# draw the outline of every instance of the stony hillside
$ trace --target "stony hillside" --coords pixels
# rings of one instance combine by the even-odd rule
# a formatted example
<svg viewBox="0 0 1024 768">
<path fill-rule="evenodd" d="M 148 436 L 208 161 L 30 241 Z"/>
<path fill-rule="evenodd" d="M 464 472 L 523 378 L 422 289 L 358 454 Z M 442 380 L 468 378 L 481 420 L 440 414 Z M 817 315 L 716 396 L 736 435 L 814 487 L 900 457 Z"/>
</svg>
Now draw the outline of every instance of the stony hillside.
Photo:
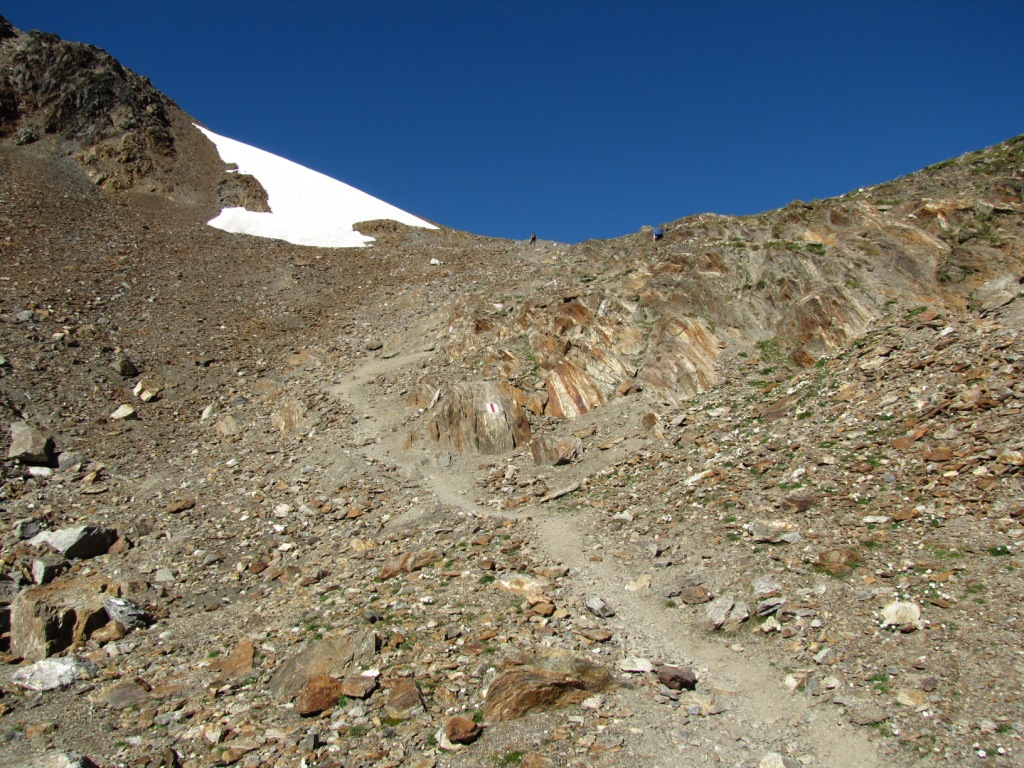
<svg viewBox="0 0 1024 768">
<path fill-rule="evenodd" d="M 611 241 L 534 245 L 372 221 L 359 229 L 378 238 L 371 250 L 315 249 L 224 233 L 203 224 L 228 200 L 265 205 L 258 183 L 231 187 L 213 148 L 172 103 L 100 50 L 0 26 L 0 254 L 0 382 L 7 453 L 0 490 L 0 765 L 203 766 L 903 766 L 1020 765 L 1023 743 L 1020 593 L 1022 488 L 1024 137 L 883 184 L 750 217 L 697 216 L 675 221 L 657 243 L 648 231 Z"/>
</svg>

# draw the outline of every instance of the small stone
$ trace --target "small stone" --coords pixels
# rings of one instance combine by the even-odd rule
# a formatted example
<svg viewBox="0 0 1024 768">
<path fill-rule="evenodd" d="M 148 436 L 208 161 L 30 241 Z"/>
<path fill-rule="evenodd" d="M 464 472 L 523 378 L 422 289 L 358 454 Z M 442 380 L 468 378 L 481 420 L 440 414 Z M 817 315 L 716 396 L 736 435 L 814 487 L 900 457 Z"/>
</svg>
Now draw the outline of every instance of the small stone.
<svg viewBox="0 0 1024 768">
<path fill-rule="evenodd" d="M 242 430 L 234 416 L 230 415 L 226 415 L 215 423 L 215 431 L 222 437 L 230 437 L 238 434 Z"/>
<path fill-rule="evenodd" d="M 43 659 L 29 666 L 18 670 L 11 677 L 12 682 L 25 689 L 37 691 L 46 691 L 69 687 L 79 680 L 94 677 L 98 674 L 98 669 L 92 661 L 76 656 Z"/>
<path fill-rule="evenodd" d="M 127 404 L 123 404 L 110 414 L 110 419 L 115 420 L 137 420 L 139 417 L 135 409 L 131 406 Z"/>
<path fill-rule="evenodd" d="M 479 736 L 482 730 L 480 726 L 471 719 L 464 716 L 457 715 L 450 718 L 447 722 L 445 728 L 445 734 L 448 740 L 454 744 L 469 744 L 476 740 Z"/>
<path fill-rule="evenodd" d="M 15 521 L 12 527 L 15 538 L 19 540 L 25 540 L 30 539 L 37 535 L 41 530 L 42 526 L 40 520 L 36 518 L 29 518 Z"/>
<path fill-rule="evenodd" d="M 820 665 L 831 665 L 837 663 L 839 659 L 838 654 L 831 646 L 820 651 L 813 657 L 815 662 Z"/>
<path fill-rule="evenodd" d="M 89 639 L 98 644 L 102 645 L 122 639 L 128 634 L 125 627 L 120 621 L 110 621 L 107 625 L 95 631 L 91 634 Z"/>
<path fill-rule="evenodd" d="M 534 613 L 542 617 L 550 617 L 555 613 L 556 607 L 554 604 L 545 602 L 536 604 L 533 608 Z"/>
<path fill-rule="evenodd" d="M 772 752 L 764 755 L 758 763 L 758 768 L 802 768 L 800 761 L 793 758 L 786 757 L 778 753 Z"/>
<path fill-rule="evenodd" d="M 637 673 L 645 673 L 654 671 L 655 667 L 649 660 L 636 657 L 629 657 L 620 661 L 619 668 L 623 671 Z"/>
<path fill-rule="evenodd" d="M 155 382 L 145 379 L 141 379 L 133 389 L 133 394 L 144 402 L 151 402 L 157 400 L 162 393 L 161 389 Z"/>
<path fill-rule="evenodd" d="M 181 499 L 171 502 L 164 506 L 162 512 L 166 514 L 177 514 L 191 509 L 195 507 L 196 501 L 193 499 Z"/>
<path fill-rule="evenodd" d="M 768 598 L 782 596 L 782 587 L 773 577 L 765 575 L 757 578 L 752 583 L 754 595 L 760 598 Z"/>
<path fill-rule="evenodd" d="M 821 551 L 815 563 L 815 566 L 831 573 L 837 574 L 848 573 L 860 562 L 861 558 L 859 554 L 854 550 L 843 548 L 838 548 Z"/>
<path fill-rule="evenodd" d="M 910 689 L 901 689 L 896 692 L 896 700 L 903 705 L 916 708 L 925 705 L 928 700 L 927 694 L 924 690 Z"/>
<path fill-rule="evenodd" d="M 924 624 L 921 620 L 921 608 L 913 602 L 905 602 L 893 601 L 885 606 L 882 610 L 882 616 L 881 627 L 895 626 L 903 632 L 909 632 L 923 628 Z"/>
<path fill-rule="evenodd" d="M 126 356 L 120 354 L 114 362 L 112 367 L 116 370 L 119 375 L 125 378 L 130 378 L 138 375 L 139 370 L 135 364 Z"/>
<path fill-rule="evenodd" d="M 695 605 L 707 603 L 713 599 L 713 595 L 709 590 L 702 586 L 690 586 L 681 588 L 678 594 L 679 599 L 684 603 L 690 605 Z"/>
<path fill-rule="evenodd" d="M 765 543 L 796 543 L 802 539 L 796 525 L 785 520 L 755 520 L 746 527 L 756 542 Z"/>
<path fill-rule="evenodd" d="M 122 680 L 105 689 L 99 697 L 104 702 L 113 709 L 118 710 L 134 706 L 141 707 L 149 700 L 149 691 L 147 687 L 141 684 L 136 680 Z"/>
<path fill-rule="evenodd" d="M 517 666 L 501 672 L 491 683 L 487 689 L 485 714 L 488 722 L 504 721 L 518 718 L 530 712 L 545 711 L 580 702 L 589 696 L 583 681 L 567 674 L 530 666 Z"/>
<path fill-rule="evenodd" d="M 34 558 L 32 564 L 32 577 L 35 584 L 40 585 L 49 583 L 68 568 L 69 564 L 65 558 L 55 555 L 45 555 L 45 556 Z"/>
<path fill-rule="evenodd" d="M 697 683 L 697 679 L 692 669 L 688 666 L 663 665 L 657 669 L 657 675 L 659 682 L 668 688 L 675 691 L 682 690 L 695 690 Z"/>
<path fill-rule="evenodd" d="M 583 452 L 582 439 L 574 437 L 555 438 L 544 435 L 535 435 L 531 443 L 531 452 L 536 464 L 541 465 L 557 466 L 568 464 L 580 457 Z"/>
<path fill-rule="evenodd" d="M 153 623 L 152 618 L 137 603 L 125 598 L 104 597 L 103 605 L 111 620 L 119 622 L 128 630 L 140 629 L 148 626 Z"/>
<path fill-rule="evenodd" d="M 210 664 L 210 670 L 219 673 L 211 684 L 216 687 L 243 678 L 252 670 L 255 653 L 254 644 L 249 640 L 243 640 L 238 643 L 229 655 Z"/>
<path fill-rule="evenodd" d="M 34 546 L 48 545 L 68 558 L 89 559 L 106 553 L 117 538 L 116 530 L 94 525 L 83 525 L 51 531 L 45 531 L 32 538 L 29 542 Z"/>
<path fill-rule="evenodd" d="M 849 715 L 850 721 L 858 725 L 871 725 L 882 722 L 888 719 L 889 713 L 883 707 L 876 705 L 870 704 L 857 707 L 850 710 Z"/>
<path fill-rule="evenodd" d="M 341 693 L 349 698 L 360 699 L 367 699 L 376 689 L 378 684 L 376 678 L 364 675 L 345 677 L 341 682 Z"/>
<path fill-rule="evenodd" d="M 613 607 L 599 597 L 595 597 L 586 601 L 585 606 L 592 614 L 602 618 L 609 618 L 617 615 Z"/>
</svg>

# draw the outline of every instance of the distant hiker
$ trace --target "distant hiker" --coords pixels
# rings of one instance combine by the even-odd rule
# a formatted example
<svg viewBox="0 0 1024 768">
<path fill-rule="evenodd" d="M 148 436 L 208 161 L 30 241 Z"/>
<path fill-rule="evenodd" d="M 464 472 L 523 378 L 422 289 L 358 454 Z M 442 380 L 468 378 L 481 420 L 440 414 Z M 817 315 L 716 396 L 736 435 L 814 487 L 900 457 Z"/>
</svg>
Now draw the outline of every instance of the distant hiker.
<svg viewBox="0 0 1024 768">
<path fill-rule="evenodd" d="M 531 245 L 535 245 L 537 240 L 537 238 L 536 233 L 532 233 L 529 240 L 529 244 Z"/>
<path fill-rule="evenodd" d="M 657 226 L 653 228 L 652 234 L 653 240 L 655 242 L 660 240 L 664 237 L 665 231 L 663 226 Z"/>
</svg>

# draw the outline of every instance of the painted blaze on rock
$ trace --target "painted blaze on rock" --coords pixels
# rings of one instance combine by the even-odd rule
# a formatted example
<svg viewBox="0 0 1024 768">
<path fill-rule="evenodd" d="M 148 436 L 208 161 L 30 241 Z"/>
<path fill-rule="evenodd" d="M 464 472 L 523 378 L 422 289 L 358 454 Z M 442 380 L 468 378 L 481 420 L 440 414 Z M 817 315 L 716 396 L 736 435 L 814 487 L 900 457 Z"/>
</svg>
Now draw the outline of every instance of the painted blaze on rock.
<svg viewBox="0 0 1024 768">
<path fill-rule="evenodd" d="M 523 393 L 510 385 L 496 382 L 463 382 L 453 386 L 440 397 L 426 432 L 430 439 L 445 449 L 460 453 L 499 454 L 507 453 L 527 443 L 531 436 L 529 424 L 521 405 L 525 400 Z"/>
</svg>

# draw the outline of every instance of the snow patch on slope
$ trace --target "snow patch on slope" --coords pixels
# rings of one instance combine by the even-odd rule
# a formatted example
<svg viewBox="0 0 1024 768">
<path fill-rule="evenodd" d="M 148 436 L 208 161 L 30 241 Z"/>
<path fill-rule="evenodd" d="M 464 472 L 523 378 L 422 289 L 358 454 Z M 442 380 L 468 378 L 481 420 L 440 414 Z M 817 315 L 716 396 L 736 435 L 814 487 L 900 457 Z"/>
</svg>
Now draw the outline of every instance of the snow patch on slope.
<svg viewBox="0 0 1024 768">
<path fill-rule="evenodd" d="M 241 207 L 226 208 L 208 224 L 224 231 L 282 240 L 298 245 L 324 247 L 360 247 L 375 240 L 354 230 L 353 224 L 363 221 L 386 219 L 413 226 L 436 229 L 434 225 L 339 181 L 268 152 L 216 134 L 198 125 L 198 129 L 214 143 L 223 162 L 236 164 L 240 173 L 254 176 L 267 191 L 270 213 L 249 211 Z"/>
</svg>

